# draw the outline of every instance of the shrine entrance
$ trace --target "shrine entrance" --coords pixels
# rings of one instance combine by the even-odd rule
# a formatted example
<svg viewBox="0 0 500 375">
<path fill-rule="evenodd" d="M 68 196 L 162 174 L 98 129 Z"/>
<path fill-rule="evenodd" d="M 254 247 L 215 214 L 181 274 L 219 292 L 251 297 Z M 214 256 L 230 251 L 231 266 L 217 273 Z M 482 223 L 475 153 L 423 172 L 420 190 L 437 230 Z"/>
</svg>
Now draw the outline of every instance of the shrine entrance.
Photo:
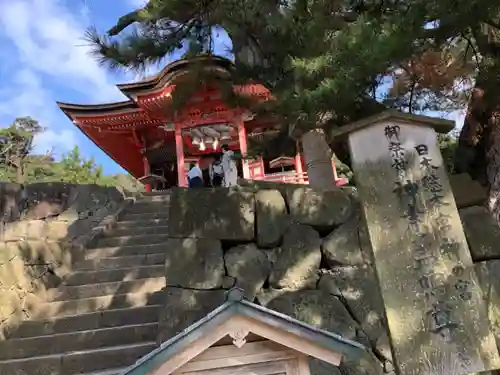
<svg viewBox="0 0 500 375">
<path fill-rule="evenodd" d="M 226 59 L 214 56 L 175 61 L 168 65 L 156 76 L 139 82 L 118 85 L 119 90 L 129 99 L 123 102 L 92 105 L 81 105 L 58 102 L 59 106 L 77 127 L 111 158 L 146 186 L 146 190 L 160 190 L 174 186 L 187 187 L 187 159 L 199 159 L 211 154 L 221 152 L 221 145 L 226 143 L 233 152 L 242 154 L 237 163 L 240 169 L 239 177 L 250 179 L 296 183 L 309 183 L 300 150 L 287 150 L 293 160 L 294 168 L 286 173 L 275 173 L 269 162 L 281 155 L 268 155 L 252 160 L 248 160 L 248 140 L 256 139 L 279 131 L 280 125 L 272 115 L 258 115 L 243 107 L 233 107 L 228 104 L 227 95 L 241 96 L 256 102 L 272 100 L 272 95 L 266 87 L 257 83 L 234 85 L 230 94 L 219 83 L 229 78 L 233 63 Z M 182 99 L 182 107 L 173 106 L 176 89 L 184 85 L 191 86 L 197 80 L 196 73 L 204 70 L 210 78 Z M 344 184 L 339 178 L 331 184 Z"/>
</svg>

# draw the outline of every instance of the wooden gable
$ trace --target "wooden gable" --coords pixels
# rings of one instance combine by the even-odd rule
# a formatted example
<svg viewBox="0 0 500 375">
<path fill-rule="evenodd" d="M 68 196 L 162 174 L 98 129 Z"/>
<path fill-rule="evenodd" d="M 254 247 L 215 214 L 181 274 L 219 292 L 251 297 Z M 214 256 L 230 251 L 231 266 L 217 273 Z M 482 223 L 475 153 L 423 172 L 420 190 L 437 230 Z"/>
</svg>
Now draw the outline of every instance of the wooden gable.
<svg viewBox="0 0 500 375">
<path fill-rule="evenodd" d="M 355 360 L 366 350 L 363 346 L 355 342 L 344 339 L 337 335 L 308 325 L 276 312 L 244 300 L 242 290 L 234 288 L 228 294 L 228 301 L 201 320 L 166 342 L 125 371 L 123 375 L 209 375 L 251 374 L 262 375 L 309 375 L 308 357 L 313 357 L 336 366 L 343 362 Z"/>
</svg>

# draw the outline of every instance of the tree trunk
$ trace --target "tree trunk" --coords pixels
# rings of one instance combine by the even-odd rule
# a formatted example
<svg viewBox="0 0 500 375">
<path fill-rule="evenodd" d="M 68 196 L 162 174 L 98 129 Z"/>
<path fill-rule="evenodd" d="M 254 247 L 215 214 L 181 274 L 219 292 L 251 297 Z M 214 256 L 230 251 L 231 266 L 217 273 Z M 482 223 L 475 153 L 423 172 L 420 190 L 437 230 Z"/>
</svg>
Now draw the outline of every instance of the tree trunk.
<svg viewBox="0 0 500 375">
<path fill-rule="evenodd" d="M 328 144 L 323 129 L 313 129 L 302 135 L 301 139 L 305 160 L 306 160 L 309 185 L 314 188 L 325 189 L 330 189 L 334 186 L 334 175 L 331 158 L 332 158 L 332 152 Z"/>
<path fill-rule="evenodd" d="M 489 81 L 480 71 L 469 102 L 467 112 L 459 138 L 459 143 L 455 157 L 455 168 L 457 172 L 466 172 L 481 183 L 489 188 L 487 207 L 500 226 L 500 92 L 498 88 L 499 82 L 493 82 Z"/>
<path fill-rule="evenodd" d="M 24 168 L 23 161 L 21 157 L 18 157 L 15 164 L 16 166 L 16 183 L 19 184 L 24 184 L 25 180 L 24 172 Z"/>
</svg>

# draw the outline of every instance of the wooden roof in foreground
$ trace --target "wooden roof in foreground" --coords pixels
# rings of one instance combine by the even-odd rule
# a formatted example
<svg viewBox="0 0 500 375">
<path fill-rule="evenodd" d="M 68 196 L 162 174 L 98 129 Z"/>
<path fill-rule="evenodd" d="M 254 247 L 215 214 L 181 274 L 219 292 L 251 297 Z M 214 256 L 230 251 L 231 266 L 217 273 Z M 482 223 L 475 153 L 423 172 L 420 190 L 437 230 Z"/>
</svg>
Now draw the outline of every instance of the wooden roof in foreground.
<svg viewBox="0 0 500 375">
<path fill-rule="evenodd" d="M 345 339 L 334 333 L 303 323 L 288 316 L 266 308 L 243 299 L 244 291 L 238 288 L 233 288 L 228 293 L 226 302 L 203 318 L 163 344 L 141 359 L 134 365 L 124 371 L 123 375 L 153 375 L 160 374 L 165 375 L 173 373 L 196 356 L 202 353 L 227 335 L 233 338 L 234 345 L 241 348 L 245 343 L 245 337 L 251 333 L 299 352 L 337 366 L 341 363 L 356 361 L 366 350 L 364 346 L 351 340 Z"/>
</svg>

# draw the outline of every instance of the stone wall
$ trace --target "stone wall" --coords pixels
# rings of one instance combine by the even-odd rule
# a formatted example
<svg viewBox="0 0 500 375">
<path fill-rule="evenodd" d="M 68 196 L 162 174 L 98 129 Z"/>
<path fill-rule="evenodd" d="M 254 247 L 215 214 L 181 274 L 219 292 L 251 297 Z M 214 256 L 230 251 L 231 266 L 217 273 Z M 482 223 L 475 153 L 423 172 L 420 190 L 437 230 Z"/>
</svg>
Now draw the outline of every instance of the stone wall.
<svg viewBox="0 0 500 375">
<path fill-rule="evenodd" d="M 460 212 L 472 257 L 474 261 L 476 274 L 483 292 L 483 297 L 486 302 L 491 328 L 496 338 L 498 348 L 500 348 L 500 230 L 494 220 L 483 206 L 473 206 L 460 210 Z"/>
<path fill-rule="evenodd" d="M 82 246 L 86 246 L 111 225 L 116 214 L 129 201 L 124 201 L 124 193 L 116 189 L 93 185 L 76 185 L 60 183 L 22 185 L 7 183 L 0 183 L 0 211 L 1 215 L 0 230 L 0 340 L 3 331 L 8 325 L 15 324 L 19 317 L 29 315 L 30 308 L 47 289 L 58 285 L 65 274 L 70 271 L 72 263 L 80 255 Z"/>
<path fill-rule="evenodd" d="M 172 192 L 171 209 L 170 242 L 167 246 L 165 307 L 162 312 L 158 341 L 163 342 L 204 316 L 224 301 L 224 291 L 236 285 L 244 289 L 248 299 L 303 321 L 337 333 L 364 344 L 370 350 L 359 364 L 344 365 L 340 370 L 349 375 L 393 373 L 391 349 L 378 283 L 372 261 L 372 251 L 354 188 L 340 188 L 327 192 L 318 192 L 303 186 L 266 183 L 249 183 L 244 187 L 232 190 L 226 189 L 177 189 Z M 485 208 L 474 206 L 478 201 L 478 196 L 473 199 L 465 193 L 461 212 L 467 236 L 485 294 L 490 301 L 490 317 L 495 334 L 500 335 L 500 276 L 500 229 L 491 222 Z M 312 374 L 339 374 L 339 370 L 314 360 L 312 367 Z"/>
<path fill-rule="evenodd" d="M 496 338 L 498 348 L 500 348 L 500 229 L 485 207 L 480 205 L 487 201 L 487 190 L 474 181 L 467 175 L 451 176 L 453 190 L 457 203 L 472 257 L 475 265 L 475 269 L 487 307 L 491 328 Z"/>
<path fill-rule="evenodd" d="M 0 183 L 0 204 L 1 224 L 0 241 L 13 241 L 23 239 L 47 239 L 51 240 L 68 239 L 81 235 L 98 223 L 109 212 L 114 212 L 124 197 L 124 192 L 117 189 L 95 185 L 78 185 L 63 183 L 39 183 L 22 186 L 18 184 Z"/>
<path fill-rule="evenodd" d="M 167 246 L 166 277 L 167 283 L 165 308 L 162 312 L 158 341 L 162 342 L 201 318 L 224 301 L 224 290 L 236 285 L 244 289 L 248 299 L 303 321 L 337 333 L 365 344 L 370 350 L 361 364 L 343 369 L 351 374 L 379 374 L 392 371 L 392 367 L 383 313 L 383 307 L 371 261 L 371 251 L 359 210 L 354 190 L 348 188 L 319 193 L 303 186 L 277 185 L 278 189 L 259 189 L 254 186 L 237 189 L 174 189 L 171 198 L 171 207 L 170 242 Z M 314 362 L 313 369 L 323 368 L 320 373 L 338 373 L 336 368 L 329 368 L 326 364 Z"/>
</svg>

